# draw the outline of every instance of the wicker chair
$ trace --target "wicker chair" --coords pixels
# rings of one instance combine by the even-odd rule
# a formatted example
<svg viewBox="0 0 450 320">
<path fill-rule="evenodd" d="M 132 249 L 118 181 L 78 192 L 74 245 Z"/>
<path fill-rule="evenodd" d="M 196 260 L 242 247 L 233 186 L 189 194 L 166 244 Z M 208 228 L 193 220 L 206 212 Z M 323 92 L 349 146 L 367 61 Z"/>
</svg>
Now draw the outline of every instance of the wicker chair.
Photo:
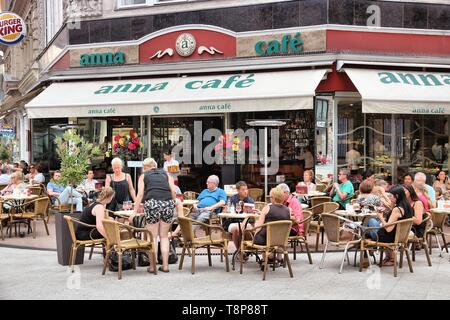
<svg viewBox="0 0 450 320">
<path fill-rule="evenodd" d="M 350 260 L 348 254 L 348 250 L 351 245 L 357 246 L 361 242 L 361 238 L 359 234 L 352 232 L 353 236 L 352 240 L 342 240 L 341 237 L 342 223 L 347 222 L 351 223 L 351 220 L 346 219 L 336 215 L 327 213 L 322 213 L 321 217 L 323 221 L 324 229 L 327 236 L 327 239 L 319 268 L 322 269 L 324 264 L 326 254 L 329 244 L 339 247 L 341 246 L 345 246 L 342 261 L 340 267 L 339 273 L 342 273 L 343 265 L 346 259 L 350 265 Z"/>
<path fill-rule="evenodd" d="M 77 224 L 92 228 L 91 234 L 95 229 L 96 231 L 96 226 L 87 224 L 80 221 L 71 217 L 72 216 L 65 215 L 64 218 L 67 222 L 70 234 L 72 241 L 72 248 L 69 261 L 70 265 L 71 271 L 74 272 L 74 265 L 77 254 L 77 251 L 80 246 L 91 246 L 91 251 L 89 259 L 92 257 L 93 250 L 95 246 L 100 245 L 102 246 L 104 253 L 106 252 L 104 248 L 106 241 L 104 238 L 100 239 L 84 240 L 78 240 L 76 237 L 75 228 L 75 224 Z"/>
<path fill-rule="evenodd" d="M 446 217 L 447 219 L 447 214 L 436 212 L 432 212 L 431 214 L 432 228 L 427 232 L 429 249 L 430 255 L 432 252 L 432 236 L 436 236 L 435 237 L 441 256 L 443 250 L 438 237 L 440 234 L 443 240 L 444 249 L 445 248 L 447 253 L 449 252 L 445 236 L 443 230 L 445 225 Z"/>
<path fill-rule="evenodd" d="M 154 274 L 157 274 L 156 268 L 157 262 L 155 246 L 153 242 L 153 237 L 151 233 L 148 229 L 131 227 L 131 226 L 120 223 L 116 221 L 106 219 L 102 221 L 106 234 L 106 255 L 105 257 L 102 275 L 104 275 L 109 262 L 109 256 L 113 249 L 117 252 L 118 258 L 118 279 L 122 279 L 122 256 L 125 251 L 132 250 L 132 259 L 133 257 L 132 265 L 134 270 L 136 269 L 135 256 L 135 250 L 145 250 L 154 267 Z M 121 240 L 121 230 L 125 229 L 129 231 L 130 238 L 126 240 Z M 147 235 L 147 239 L 138 239 L 133 237 L 134 232 L 142 233 Z"/>
<path fill-rule="evenodd" d="M 264 210 L 263 209 L 267 204 L 266 202 L 256 201 L 255 202 L 255 209 L 256 209 L 260 211 Z"/>
<path fill-rule="evenodd" d="M 185 191 L 183 194 L 185 200 L 196 200 L 198 198 L 199 194 L 199 193 L 192 191 Z"/>
<path fill-rule="evenodd" d="M 322 203 L 329 202 L 331 202 L 331 197 L 327 196 L 314 196 L 316 197 L 311 197 L 311 207 L 313 207 Z"/>
<path fill-rule="evenodd" d="M 179 270 L 182 270 L 186 250 L 190 249 L 192 250 L 191 259 L 192 257 L 191 269 L 191 273 L 195 274 L 195 253 L 196 249 L 206 247 L 208 256 L 208 260 L 209 266 L 212 266 L 211 255 L 211 246 L 223 250 L 225 256 L 226 272 L 229 272 L 228 247 L 228 240 L 225 235 L 225 232 L 221 226 L 205 224 L 186 217 L 178 217 L 178 221 L 181 228 L 181 232 L 183 236 L 183 247 L 179 266 Z M 193 224 L 198 224 L 204 228 L 206 232 L 206 235 L 202 237 L 195 236 L 193 228 Z M 214 229 L 220 230 L 221 236 L 217 238 L 213 238 L 210 232 Z"/>
<path fill-rule="evenodd" d="M 261 198 L 264 192 L 264 190 L 259 188 L 249 188 L 248 191 L 249 196 L 254 200 L 257 201 L 261 201 Z"/>
<path fill-rule="evenodd" d="M 50 235 L 49 230 L 47 225 L 47 221 L 48 209 L 50 201 L 48 197 L 42 197 L 26 202 L 22 206 L 22 212 L 20 213 L 13 214 L 12 217 L 13 220 L 23 220 L 32 221 L 33 225 L 32 229 L 33 231 L 33 238 L 36 238 L 36 221 L 41 220 L 43 221 L 47 234 Z M 34 205 L 33 211 L 27 211 L 27 209 L 30 205 Z"/>
<path fill-rule="evenodd" d="M 4 213 L 3 210 L 3 205 L 4 203 L 2 199 L 0 199 L 0 232 L 2 240 L 4 240 L 3 227 L 3 221 L 6 221 L 10 219 L 9 215 Z"/>
<path fill-rule="evenodd" d="M 408 247 L 408 241 L 411 230 L 413 223 L 413 218 L 398 221 L 385 225 L 384 228 L 392 226 L 396 226 L 395 238 L 393 243 L 386 243 L 365 239 L 361 241 L 361 252 L 371 248 L 380 248 L 381 250 L 379 266 L 382 267 L 384 249 L 392 249 L 394 258 L 394 277 L 397 277 L 397 254 L 400 249 L 401 254 L 404 251 L 406 254 L 410 272 L 413 273 L 413 270 Z M 371 228 L 366 228 L 365 232 L 372 230 L 377 230 L 383 227 L 369 227 Z M 399 264 L 399 268 L 402 268 L 403 259 L 400 259 Z M 361 254 L 361 259 L 362 261 L 363 254 Z M 360 265 L 360 272 L 361 270 L 361 263 Z M 400 256 L 403 257 L 403 254 Z"/>
<path fill-rule="evenodd" d="M 424 213 L 425 218 L 422 221 L 422 225 L 424 225 L 425 231 L 424 230 L 424 235 L 422 237 L 418 237 L 415 235 L 409 236 L 408 243 L 413 245 L 412 246 L 412 261 L 415 261 L 415 244 L 421 244 L 424 249 L 426 255 L 427 261 L 429 266 L 432 266 L 430 255 L 427 242 L 426 240 L 428 231 L 431 229 L 431 214 L 429 213 Z"/>
<path fill-rule="evenodd" d="M 31 190 L 31 194 L 33 195 L 42 196 L 43 194 L 43 190 L 41 186 L 42 185 L 34 185 L 30 187 L 27 189 Z"/>
<path fill-rule="evenodd" d="M 321 192 L 325 192 L 328 186 L 327 185 L 322 183 L 318 183 L 317 185 L 316 183 L 316 191 Z"/>
<path fill-rule="evenodd" d="M 281 220 L 283 221 L 277 221 L 266 223 L 258 227 L 244 231 L 241 243 L 240 258 L 240 272 L 242 275 L 243 269 L 243 262 L 244 258 L 242 254 L 247 253 L 264 252 L 265 256 L 264 263 L 264 267 L 263 280 L 265 280 L 268 264 L 268 258 L 270 253 L 273 253 L 274 258 L 279 250 L 282 250 L 284 255 L 284 260 L 287 265 L 291 279 L 293 276 L 292 270 L 287 250 L 289 235 L 292 225 L 292 221 Z M 254 239 L 255 231 L 260 229 L 266 226 L 266 244 L 264 245 L 255 244 Z M 251 234 L 252 240 L 245 240 L 247 234 Z M 275 264 L 272 269 L 275 270 Z"/>
<path fill-rule="evenodd" d="M 324 239 L 324 226 L 321 217 L 321 213 L 332 213 L 339 208 L 338 204 L 334 202 L 325 202 L 317 205 L 313 206 L 309 209 L 313 214 L 312 220 L 310 223 L 309 233 L 310 232 L 316 233 L 316 242 L 315 251 L 318 251 L 319 242 L 319 238 L 322 233 L 322 244 Z"/>
<path fill-rule="evenodd" d="M 303 213 L 304 219 L 298 224 L 303 224 L 304 228 L 304 235 L 289 236 L 289 241 L 293 246 L 294 251 L 293 254 L 293 259 L 296 260 L 296 250 L 297 244 L 301 244 L 300 245 L 304 244 L 305 246 L 308 257 L 309 263 L 311 264 L 313 263 L 309 249 L 307 238 L 307 235 L 309 231 L 310 222 L 311 220 L 313 215 L 311 211 L 303 211 Z"/>
</svg>

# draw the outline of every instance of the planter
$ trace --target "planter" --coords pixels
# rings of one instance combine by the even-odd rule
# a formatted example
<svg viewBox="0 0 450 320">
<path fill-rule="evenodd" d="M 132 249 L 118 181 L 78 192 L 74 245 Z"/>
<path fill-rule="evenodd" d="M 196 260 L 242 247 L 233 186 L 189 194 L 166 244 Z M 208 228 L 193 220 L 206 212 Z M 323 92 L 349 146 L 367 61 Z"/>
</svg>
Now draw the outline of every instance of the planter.
<svg viewBox="0 0 450 320">
<path fill-rule="evenodd" d="M 70 256 L 72 248 L 72 241 L 67 223 L 63 216 L 69 215 L 77 219 L 80 219 L 82 213 L 79 212 L 71 214 L 58 212 L 55 215 L 56 242 L 57 246 L 58 263 L 64 266 L 69 265 L 70 261 Z M 83 264 L 84 260 L 85 246 L 80 246 L 77 251 L 77 255 L 75 261 L 75 265 Z"/>
</svg>

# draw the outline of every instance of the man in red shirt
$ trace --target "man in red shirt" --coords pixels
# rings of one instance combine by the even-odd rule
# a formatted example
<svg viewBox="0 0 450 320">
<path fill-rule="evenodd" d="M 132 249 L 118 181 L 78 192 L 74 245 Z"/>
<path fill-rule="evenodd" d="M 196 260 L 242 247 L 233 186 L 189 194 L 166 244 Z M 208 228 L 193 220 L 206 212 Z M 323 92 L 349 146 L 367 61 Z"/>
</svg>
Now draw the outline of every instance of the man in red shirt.
<svg viewBox="0 0 450 320">
<path fill-rule="evenodd" d="M 291 218 L 298 223 L 304 219 L 303 212 L 302 208 L 299 202 L 295 196 L 291 194 L 290 189 L 288 185 L 284 183 L 277 185 L 277 187 L 284 191 L 284 205 L 291 209 Z M 302 235 L 304 232 L 304 225 L 295 224 L 292 228 L 291 234 L 292 236 L 297 235 Z"/>
</svg>

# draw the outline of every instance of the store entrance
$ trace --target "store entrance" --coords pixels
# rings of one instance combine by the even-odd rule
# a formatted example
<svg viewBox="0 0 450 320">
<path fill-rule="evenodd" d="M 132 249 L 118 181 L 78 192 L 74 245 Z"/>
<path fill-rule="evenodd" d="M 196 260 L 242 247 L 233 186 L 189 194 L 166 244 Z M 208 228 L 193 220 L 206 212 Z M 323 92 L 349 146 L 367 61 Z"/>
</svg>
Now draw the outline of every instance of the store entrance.
<svg viewBox="0 0 450 320">
<path fill-rule="evenodd" d="M 163 152 L 168 149 L 173 148 L 180 144 L 184 146 L 180 154 L 174 154 L 174 158 L 180 162 L 181 172 L 179 178 L 179 186 L 182 191 L 192 191 L 199 192 L 205 188 L 207 177 L 214 174 L 221 177 L 221 167 L 216 164 L 207 164 L 202 157 L 194 156 L 195 143 L 201 143 L 202 147 L 202 152 L 212 141 L 203 141 L 203 136 L 208 129 L 216 129 L 223 133 L 224 127 L 224 116 L 209 116 L 207 117 L 152 117 L 151 122 L 151 156 L 158 162 L 158 166 L 162 168 L 164 161 Z"/>
</svg>

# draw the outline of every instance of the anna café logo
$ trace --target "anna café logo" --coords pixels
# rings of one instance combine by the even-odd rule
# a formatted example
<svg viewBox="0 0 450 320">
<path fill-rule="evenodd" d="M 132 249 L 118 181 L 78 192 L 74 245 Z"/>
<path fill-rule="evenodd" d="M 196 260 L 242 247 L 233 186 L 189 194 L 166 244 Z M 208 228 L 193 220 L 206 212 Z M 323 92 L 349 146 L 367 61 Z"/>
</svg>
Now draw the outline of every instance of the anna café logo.
<svg viewBox="0 0 450 320">
<path fill-rule="evenodd" d="M 182 57 L 189 57 L 197 50 L 197 51 L 198 55 L 202 55 L 206 53 L 212 55 L 219 54 L 223 54 L 223 52 L 213 47 L 200 46 L 197 48 L 197 42 L 195 38 L 192 34 L 188 33 L 184 33 L 179 35 L 175 43 L 175 49 L 178 55 Z M 150 57 L 150 60 L 156 59 L 160 59 L 166 55 L 172 57 L 175 52 L 171 47 L 166 49 L 157 51 L 154 55 Z"/>
</svg>

